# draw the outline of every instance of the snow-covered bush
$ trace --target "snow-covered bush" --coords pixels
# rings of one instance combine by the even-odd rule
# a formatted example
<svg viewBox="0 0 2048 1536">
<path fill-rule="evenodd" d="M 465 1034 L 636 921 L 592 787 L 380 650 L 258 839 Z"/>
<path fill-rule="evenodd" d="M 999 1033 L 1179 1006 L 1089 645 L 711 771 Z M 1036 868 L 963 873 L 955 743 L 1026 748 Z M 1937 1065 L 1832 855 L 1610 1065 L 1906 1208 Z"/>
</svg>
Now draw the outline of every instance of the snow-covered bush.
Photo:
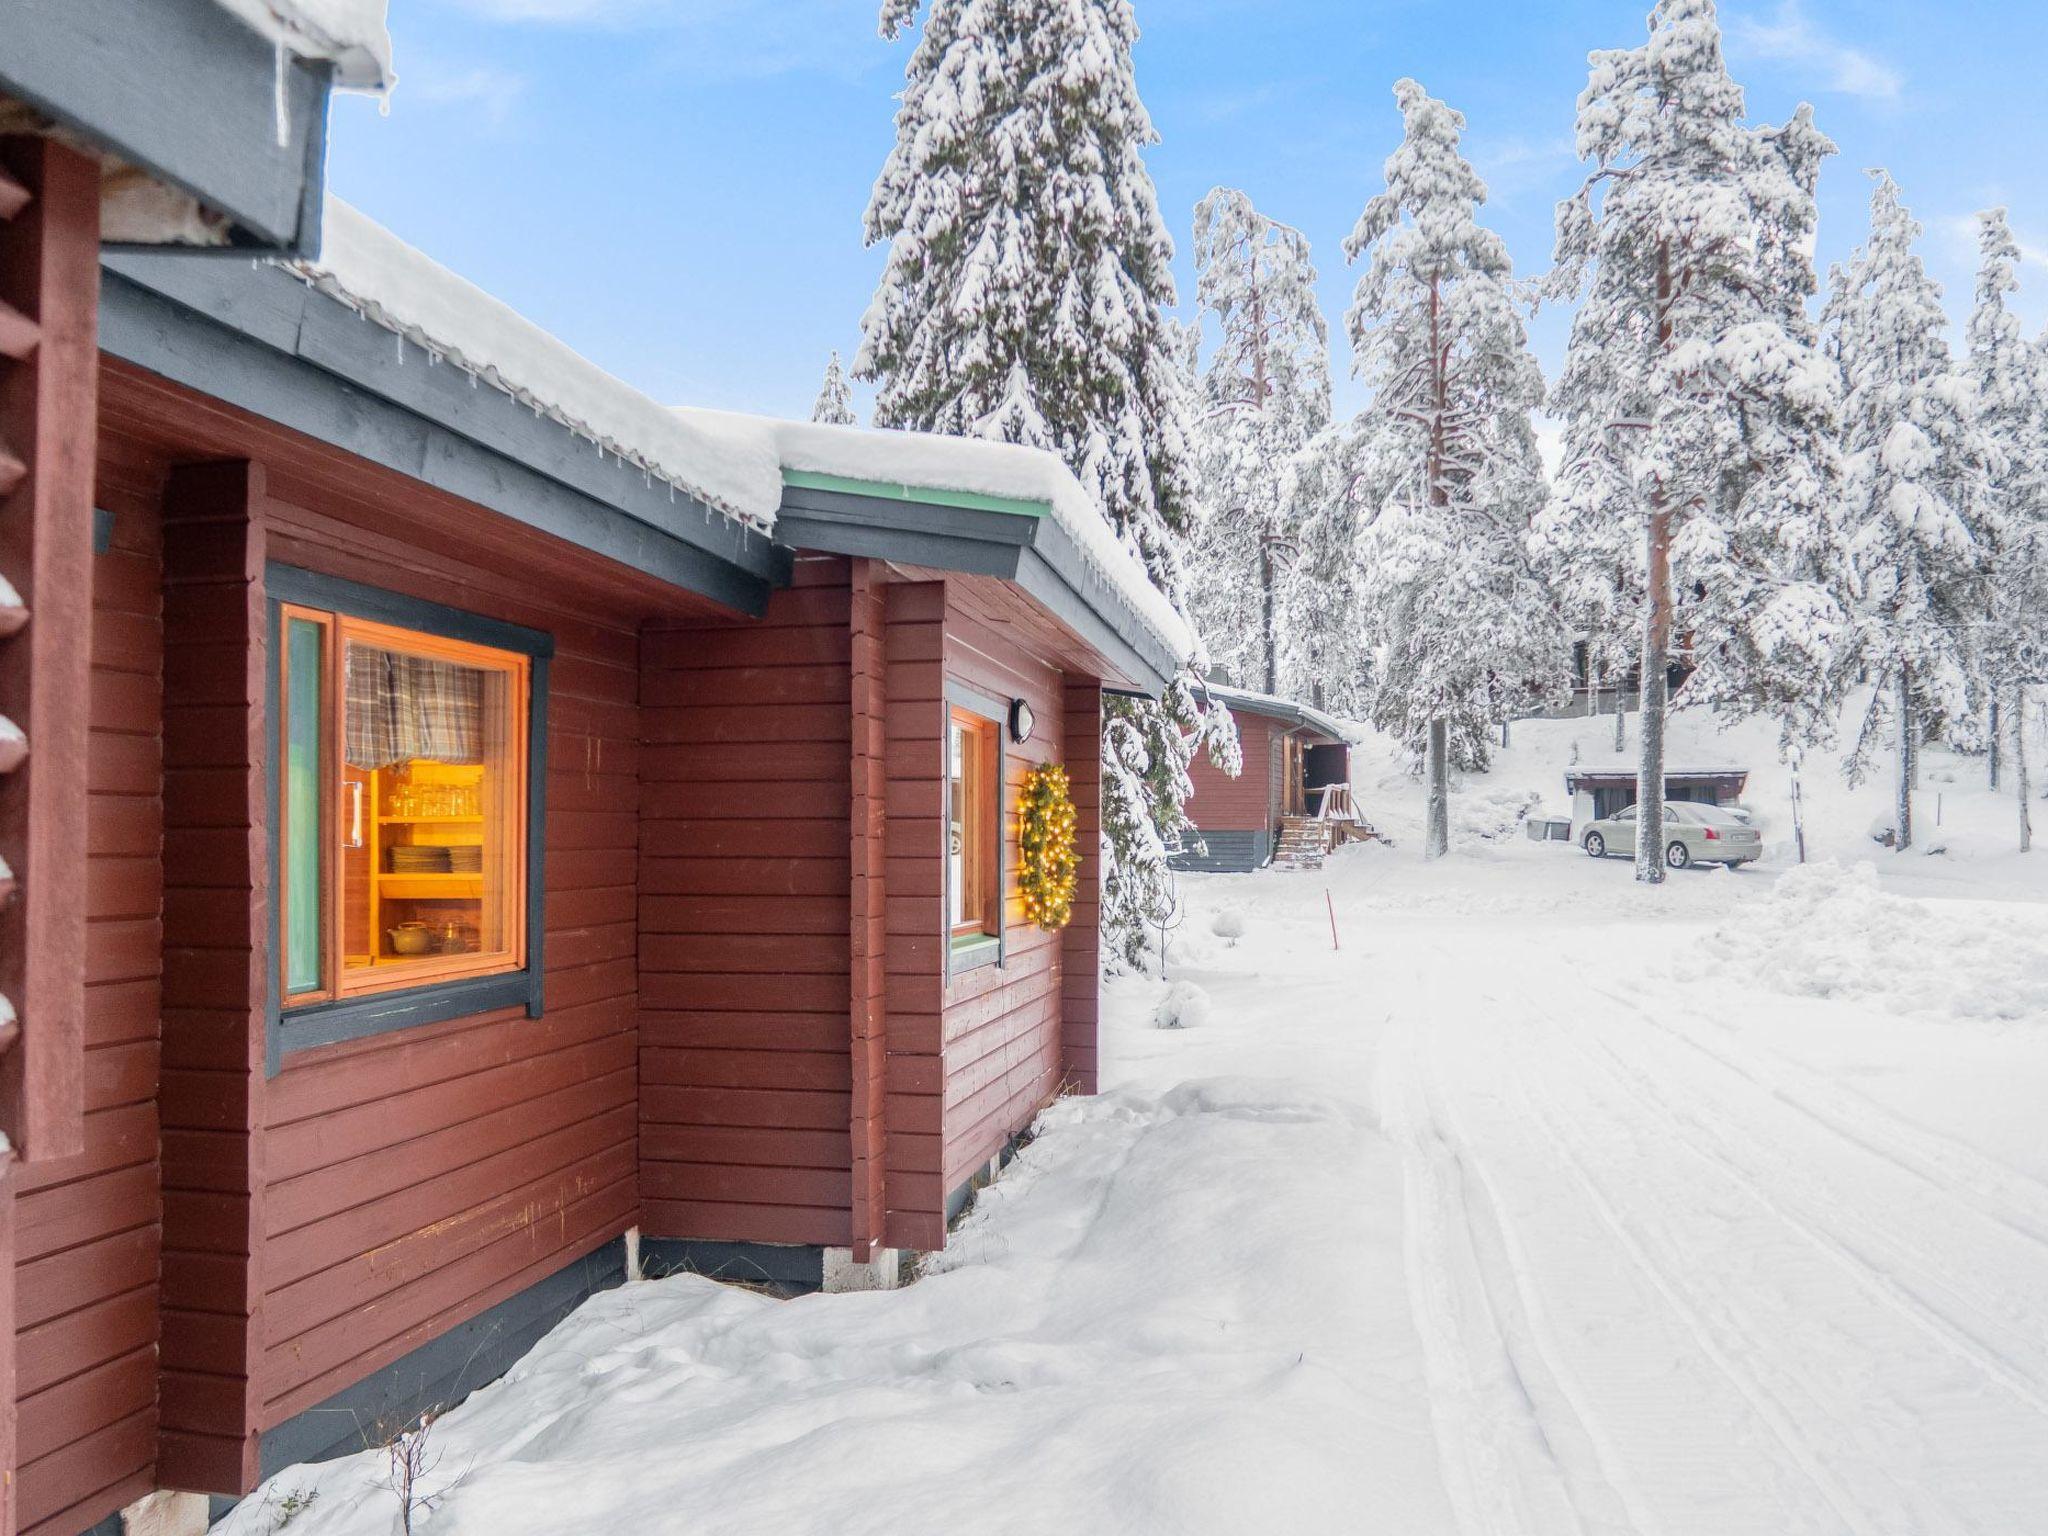
<svg viewBox="0 0 2048 1536">
<path fill-rule="evenodd" d="M 2048 1020 L 2048 947 L 2041 939 L 2033 908 L 1947 901 L 1930 903 L 1884 893 L 1871 866 L 1824 862 L 1793 868 L 1781 877 L 1767 900 L 1743 904 L 1679 966 L 1689 978 L 1735 974 L 1767 989 L 1794 996 L 1867 1000 L 1892 1011 L 1960 1020 Z"/>
<path fill-rule="evenodd" d="M 1170 983 L 1153 1010 L 1153 1023 L 1156 1028 L 1167 1029 L 1197 1028 L 1207 1023 L 1211 999 L 1206 991 L 1193 982 L 1182 980 Z"/>
<path fill-rule="evenodd" d="M 1212 934 L 1225 940 L 1232 948 L 1247 933 L 1249 924 L 1243 910 L 1227 907 L 1215 913 L 1211 920 L 1210 927 Z"/>
<path fill-rule="evenodd" d="M 1520 827 L 1541 799 L 1534 790 L 1499 789 L 1470 789 L 1452 799 L 1452 824 L 1454 840 L 1504 841 L 1519 835 Z"/>
</svg>

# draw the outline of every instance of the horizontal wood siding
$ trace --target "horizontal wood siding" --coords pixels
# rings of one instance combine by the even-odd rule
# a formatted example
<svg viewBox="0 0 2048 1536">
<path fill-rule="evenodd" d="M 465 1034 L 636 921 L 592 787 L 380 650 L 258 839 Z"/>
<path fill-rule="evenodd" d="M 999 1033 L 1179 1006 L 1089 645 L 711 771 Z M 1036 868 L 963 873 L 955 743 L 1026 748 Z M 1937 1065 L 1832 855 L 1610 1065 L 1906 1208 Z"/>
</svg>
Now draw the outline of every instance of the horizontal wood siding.
<svg viewBox="0 0 2048 1536">
<path fill-rule="evenodd" d="M 16 1338 L 22 1450 L 17 1486 L 22 1531 L 73 1536 L 154 1486 L 160 1218 L 157 1159 L 162 890 L 160 502 L 165 465 L 119 439 L 102 441 L 97 472 L 97 505 L 116 514 L 110 547 L 92 560 L 92 677 L 87 772 L 84 1150 L 17 1173 Z"/>
<path fill-rule="evenodd" d="M 641 1178 L 645 1229 L 650 1237 L 847 1246 L 851 1242 L 851 1057 L 849 1047 L 851 589 L 847 561 L 805 559 L 759 623 L 650 626 L 642 638 L 643 781 L 639 921 Z"/>
<path fill-rule="evenodd" d="M 162 1083 L 164 1230 L 160 1475 L 168 1487 L 238 1492 L 255 1476 L 261 1249 L 262 997 L 269 903 L 265 797 L 264 474 L 259 465 L 230 461 L 173 468 L 165 494 L 164 1006 Z"/>
<path fill-rule="evenodd" d="M 1076 837 L 1081 860 L 1072 920 L 1062 932 L 1061 1040 L 1064 1079 L 1075 1093 L 1094 1094 L 1099 1088 L 1100 899 L 1102 876 L 1100 821 L 1102 799 L 1100 763 L 1102 704 L 1101 680 L 1069 674 L 1063 684 L 1063 720 L 1067 770 L 1076 811 Z"/>
<path fill-rule="evenodd" d="M 522 578 L 494 573 L 449 551 L 417 546 L 315 480 L 274 479 L 268 529 L 272 558 L 551 633 L 557 646 L 549 671 L 543 923 L 544 1011 L 540 1019 L 512 1009 L 290 1055 L 266 1094 L 260 1428 L 276 1425 L 607 1242 L 638 1220 L 636 999 L 639 727 L 637 621 L 555 589 L 540 570 Z"/>
<path fill-rule="evenodd" d="M 1067 739 L 1064 724 L 1065 680 L 1049 661 L 1023 648 L 1017 627 L 977 596 L 949 583 L 945 625 L 946 680 L 1002 704 L 1022 697 L 1036 716 L 1031 740 L 1015 744 L 1004 728 L 1001 810 L 1006 944 L 1003 964 L 966 971 L 952 978 L 944 990 L 942 1021 L 944 1100 L 941 1200 L 990 1159 L 1058 1092 L 1063 1074 L 1061 1003 L 1064 963 L 1061 939 L 1027 922 L 1017 890 L 1019 797 L 1023 780 L 1034 765 L 1066 762 Z"/>
<path fill-rule="evenodd" d="M 946 585 L 940 582 L 893 583 L 884 588 L 885 766 L 885 1004 L 887 1023 L 884 1243 L 892 1247 L 934 1251 L 944 1243 L 944 949 L 946 930 L 944 886 L 945 664 Z"/>
<path fill-rule="evenodd" d="M 1235 715 L 1244 760 L 1242 773 L 1233 779 L 1214 765 L 1205 753 L 1198 753 L 1189 770 L 1194 792 L 1185 809 L 1200 830 L 1268 831 L 1277 821 L 1277 729 L 1271 719 L 1239 711 Z"/>
<path fill-rule="evenodd" d="M 176 540 L 184 585 L 166 573 L 164 757 L 177 816 L 165 833 L 167 968 L 162 1084 L 165 1229 L 161 1484 L 232 1494 L 253 1479 L 255 1437 L 608 1242 L 637 1220 L 638 627 L 645 615 L 703 606 L 482 511 L 112 362 L 102 374 L 103 429 L 173 463 L 248 458 L 260 472 L 252 528 L 236 546 L 197 526 Z M 235 627 L 223 573 L 240 560 L 258 575 L 265 557 L 551 633 L 557 646 L 550 677 L 544 896 L 545 1016 L 503 1010 L 292 1054 L 266 1078 L 261 1010 L 268 964 L 263 701 L 267 615 L 254 585 L 256 623 Z M 107 1247 L 108 1264 L 147 1261 L 126 1236 Z M 128 745 L 120 771 L 147 776 L 150 764 Z"/>
</svg>

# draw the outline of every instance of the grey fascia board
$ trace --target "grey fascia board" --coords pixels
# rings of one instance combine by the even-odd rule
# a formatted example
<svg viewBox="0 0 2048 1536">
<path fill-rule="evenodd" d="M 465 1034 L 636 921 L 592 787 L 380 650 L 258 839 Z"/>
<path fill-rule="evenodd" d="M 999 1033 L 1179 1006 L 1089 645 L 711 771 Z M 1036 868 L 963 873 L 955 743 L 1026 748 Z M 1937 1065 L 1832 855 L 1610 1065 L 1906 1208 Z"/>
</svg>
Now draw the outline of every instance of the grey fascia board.
<svg viewBox="0 0 2048 1536">
<path fill-rule="evenodd" d="M 986 575 L 1014 582 L 1023 550 L 1018 546 L 936 534 L 916 534 L 897 529 L 815 517 L 807 513 L 786 510 L 777 517 L 776 537 L 792 549 L 895 562 L 969 574 Z"/>
<path fill-rule="evenodd" d="M 1157 696 L 1177 667 L 1167 648 L 1111 596 L 1105 584 L 1088 567 L 1066 532 L 1051 518 L 790 486 L 785 490 L 776 538 L 790 546 L 1011 580 L 1149 695 Z"/>
<path fill-rule="evenodd" d="M 1184 661 L 1129 608 L 1083 556 L 1066 530 L 1050 517 L 1038 519 L 1033 549 L 1103 632 L 1114 637 L 1118 646 L 1141 663 L 1132 678 L 1149 682 L 1162 690 Z"/>
<path fill-rule="evenodd" d="M 1171 673 L 1155 664 L 1147 655 L 1134 647 L 1121 631 L 1108 622 L 1041 553 L 1033 549 L 1020 563 L 1018 585 L 1106 658 L 1144 697 L 1157 698 L 1164 692 Z"/>
<path fill-rule="evenodd" d="M 278 53 L 270 43 L 209 0 L 0 0 L 0 91 L 22 100 L 73 134 L 191 195 L 233 222 L 236 247 L 307 255 L 316 250 L 330 72 L 327 66 L 285 56 L 285 131 L 280 142 L 277 119 Z"/>
<path fill-rule="evenodd" d="M 1295 729 L 1308 730 L 1330 738 L 1332 742 L 1348 746 L 1356 744 L 1338 728 L 1335 718 L 1292 701 L 1277 699 L 1223 686 L 1204 684 L 1203 691 L 1236 713 L 1241 712 L 1279 721 Z"/>
<path fill-rule="evenodd" d="M 729 520 L 679 495 L 671 506 L 667 486 L 612 460 L 600 465 L 591 446 L 492 387 L 472 387 L 460 369 L 432 366 L 424 352 L 275 268 L 133 256 L 108 258 L 103 271 L 100 344 L 105 353 L 747 614 L 762 614 L 773 586 L 788 579 L 789 556 L 758 532 L 744 535 Z M 349 316 L 365 345 L 383 349 L 384 369 L 374 386 L 344 376 L 299 351 L 309 318 L 333 310 Z M 366 377 L 374 372 L 367 352 L 349 363 Z M 340 360 L 332 335 L 318 349 L 320 356 Z"/>
</svg>

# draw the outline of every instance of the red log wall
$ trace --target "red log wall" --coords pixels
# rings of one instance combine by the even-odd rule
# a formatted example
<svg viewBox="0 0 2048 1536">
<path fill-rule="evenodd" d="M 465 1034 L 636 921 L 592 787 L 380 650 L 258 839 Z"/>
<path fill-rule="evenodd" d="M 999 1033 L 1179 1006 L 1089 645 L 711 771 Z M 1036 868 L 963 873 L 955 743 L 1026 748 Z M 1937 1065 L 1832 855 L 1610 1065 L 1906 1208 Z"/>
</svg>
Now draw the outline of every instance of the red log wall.
<svg viewBox="0 0 2048 1536">
<path fill-rule="evenodd" d="M 643 638 L 643 836 L 640 884 L 641 1151 L 644 1218 L 650 1236 L 847 1246 L 851 1243 L 849 1000 L 851 596 L 847 561 L 800 560 L 794 587 L 775 594 L 763 621 L 653 626 Z"/>
<path fill-rule="evenodd" d="M 1189 770 L 1195 793 L 1185 807 L 1198 828 L 1205 830 L 1268 830 L 1277 822 L 1278 810 L 1275 770 L 1283 728 L 1265 717 L 1245 712 L 1234 712 L 1243 754 L 1243 772 L 1235 779 L 1228 777 L 1202 753 L 1197 755 Z"/>
<path fill-rule="evenodd" d="M 102 443 L 96 502 L 116 515 L 109 549 L 92 560 L 92 660 L 86 851 L 84 1152 L 30 1169 L 22 1182 L 16 1233 L 18 1389 L 23 1426 L 16 1488 L 20 1529 L 35 1536 L 71 1536 L 154 1487 L 160 1214 L 157 1105 L 162 888 L 160 503 L 165 466 L 119 443 Z"/>
<path fill-rule="evenodd" d="M 1061 1011 L 1064 962 L 1062 939 L 1027 922 L 1016 889 L 1018 826 L 1016 810 L 1023 780 L 1033 765 L 1066 762 L 1065 680 L 1047 657 L 1034 655 L 1012 613 L 991 610 L 994 594 L 958 581 L 947 583 L 945 678 L 1003 704 L 1022 697 L 1036 717 L 1032 738 L 1018 745 L 1004 731 L 1002 819 L 1006 951 L 1003 966 L 967 971 L 945 987 L 942 1007 L 945 1119 L 941 1201 L 1019 1133 L 1060 1088 L 1064 1070 Z"/>
</svg>

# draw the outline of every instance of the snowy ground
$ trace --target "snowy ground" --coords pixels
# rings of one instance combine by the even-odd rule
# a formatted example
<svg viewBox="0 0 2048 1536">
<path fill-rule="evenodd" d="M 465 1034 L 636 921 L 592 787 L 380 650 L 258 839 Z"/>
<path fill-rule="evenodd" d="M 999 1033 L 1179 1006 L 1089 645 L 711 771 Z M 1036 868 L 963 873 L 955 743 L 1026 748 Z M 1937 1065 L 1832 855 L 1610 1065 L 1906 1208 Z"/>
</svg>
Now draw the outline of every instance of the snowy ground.
<svg viewBox="0 0 2048 1536">
<path fill-rule="evenodd" d="M 2048 855 L 2002 852 L 2009 802 L 1969 788 L 1982 764 L 1936 758 L 1928 775 L 1951 774 L 1944 855 L 1890 855 L 1868 845 L 1859 796 L 1820 789 L 1815 841 L 1850 865 L 1680 874 L 1654 892 L 1564 847 L 1470 837 L 1448 861 L 1419 860 L 1412 784 L 1392 777 L 1362 795 L 1398 846 L 1347 849 L 1324 872 L 1193 878 L 1166 977 L 1125 978 L 1109 988 L 1106 1094 L 1059 1105 L 932 1274 L 905 1292 L 776 1303 L 685 1276 L 597 1298 L 513 1373 L 436 1427 L 432 1487 L 449 1489 L 416 1530 L 477 1536 L 611 1529 L 785 1533 L 1385 1533 L 1389 1536 L 2039 1532 L 2048 1522 L 2048 1004 Z M 318 1493 L 294 1532 L 386 1536 L 398 1515 L 382 1457 L 286 1472 L 229 1522 L 236 1534 L 274 1531 L 287 1493 Z M 1464 789 L 1468 828 L 1541 797 L 1578 725 L 1528 727 L 1497 773 Z M 1188 1029 L 1155 1028 L 1155 1009 L 1178 983 L 1181 1012 L 1207 1015 Z M 1212 932 L 1224 910 L 1243 918 L 1235 944 Z"/>
</svg>

